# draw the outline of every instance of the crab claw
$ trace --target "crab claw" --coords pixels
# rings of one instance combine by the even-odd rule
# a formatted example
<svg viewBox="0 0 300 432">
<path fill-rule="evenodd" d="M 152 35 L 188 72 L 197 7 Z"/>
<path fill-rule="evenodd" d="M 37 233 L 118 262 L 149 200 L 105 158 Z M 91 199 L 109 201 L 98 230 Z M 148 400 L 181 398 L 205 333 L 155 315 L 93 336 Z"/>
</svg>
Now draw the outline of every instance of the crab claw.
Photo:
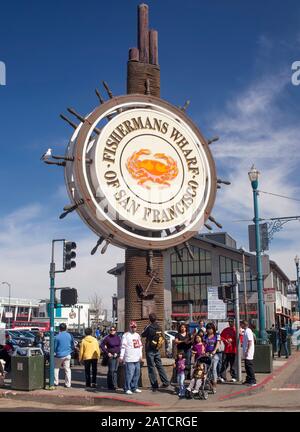
<svg viewBox="0 0 300 432">
<path fill-rule="evenodd" d="M 148 149 L 143 149 L 135 153 L 139 154 L 137 155 L 142 155 L 142 154 L 146 155 L 150 155 L 151 153 L 152 152 Z"/>
</svg>

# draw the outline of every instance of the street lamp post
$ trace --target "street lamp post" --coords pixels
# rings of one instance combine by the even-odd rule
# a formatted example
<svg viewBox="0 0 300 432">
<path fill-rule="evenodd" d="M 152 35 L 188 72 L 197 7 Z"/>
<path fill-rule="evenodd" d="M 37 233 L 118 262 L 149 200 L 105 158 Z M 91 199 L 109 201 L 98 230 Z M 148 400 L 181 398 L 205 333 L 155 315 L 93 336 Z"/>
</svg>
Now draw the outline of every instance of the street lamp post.
<svg viewBox="0 0 300 432">
<path fill-rule="evenodd" d="M 10 314 L 11 310 L 10 306 L 11 298 L 11 284 L 7 282 L 2 282 L 2 284 L 6 284 L 8 286 L 9 290 L 9 311 L 8 326 L 10 329 L 11 319 Z"/>
<path fill-rule="evenodd" d="M 296 257 L 294 259 L 296 265 L 297 279 L 297 289 L 298 303 L 298 307 L 299 321 L 300 319 L 300 292 L 299 275 L 299 265 L 300 259 L 297 254 Z"/>
<path fill-rule="evenodd" d="M 253 192 L 254 210 L 254 216 L 253 221 L 255 225 L 256 249 L 257 276 L 258 305 L 259 317 L 259 336 L 262 341 L 267 340 L 267 337 L 265 327 L 265 315 L 263 299 L 263 282 L 262 269 L 261 248 L 259 219 L 258 202 L 258 180 L 259 172 L 253 165 L 250 170 L 248 174 L 251 184 Z"/>
</svg>

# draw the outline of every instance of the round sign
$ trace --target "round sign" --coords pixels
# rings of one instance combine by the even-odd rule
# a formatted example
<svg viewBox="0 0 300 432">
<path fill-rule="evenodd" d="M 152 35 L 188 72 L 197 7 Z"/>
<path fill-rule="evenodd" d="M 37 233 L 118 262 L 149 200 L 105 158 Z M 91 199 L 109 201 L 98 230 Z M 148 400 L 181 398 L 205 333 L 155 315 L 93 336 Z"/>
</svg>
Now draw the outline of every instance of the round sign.
<svg viewBox="0 0 300 432">
<path fill-rule="evenodd" d="M 71 140 L 68 150 L 68 156 L 74 158 L 74 162 L 66 165 L 66 180 L 70 196 L 73 201 L 83 200 L 77 210 L 86 223 L 99 235 L 110 238 L 110 242 L 123 246 L 132 246 L 144 249 L 162 249 L 182 243 L 201 229 L 209 215 L 215 199 L 216 187 L 215 165 L 206 141 L 199 131 L 183 112 L 158 98 L 138 95 L 117 97 L 105 103 L 92 112 L 76 130 Z"/>
<path fill-rule="evenodd" d="M 71 319 L 75 319 L 76 317 L 76 312 L 72 310 L 69 314 L 69 318 Z"/>
</svg>

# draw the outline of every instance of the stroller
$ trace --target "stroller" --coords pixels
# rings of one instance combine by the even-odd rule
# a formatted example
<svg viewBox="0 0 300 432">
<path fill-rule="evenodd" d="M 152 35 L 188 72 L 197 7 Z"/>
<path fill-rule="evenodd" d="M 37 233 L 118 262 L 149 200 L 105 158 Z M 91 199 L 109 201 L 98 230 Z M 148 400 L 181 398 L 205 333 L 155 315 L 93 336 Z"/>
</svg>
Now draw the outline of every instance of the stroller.
<svg viewBox="0 0 300 432">
<path fill-rule="evenodd" d="M 203 376 L 201 385 L 199 389 L 198 393 L 193 393 L 192 391 L 186 390 L 186 397 L 187 399 L 196 398 L 207 400 L 208 398 L 209 393 L 214 394 L 215 390 L 212 385 L 212 378 L 213 358 L 212 354 L 207 356 L 203 356 L 197 359 L 197 361 L 194 366 L 195 366 L 200 364 L 204 366 L 204 376 Z"/>
</svg>

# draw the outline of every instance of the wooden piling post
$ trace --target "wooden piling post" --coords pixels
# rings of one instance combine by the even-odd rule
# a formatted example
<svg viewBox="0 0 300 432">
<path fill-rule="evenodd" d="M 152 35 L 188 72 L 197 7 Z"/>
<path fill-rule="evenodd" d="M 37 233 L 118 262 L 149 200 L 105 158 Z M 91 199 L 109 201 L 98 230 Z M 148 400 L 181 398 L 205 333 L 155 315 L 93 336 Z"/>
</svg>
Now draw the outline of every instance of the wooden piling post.
<svg viewBox="0 0 300 432">
<path fill-rule="evenodd" d="M 155 30 L 150 30 L 149 33 L 149 60 L 150 64 L 157 65 L 158 65 L 158 32 Z"/>
<path fill-rule="evenodd" d="M 144 63 L 149 63 L 149 32 L 148 28 L 149 26 L 148 9 L 148 5 L 144 4 L 142 4 L 138 6 L 138 46 L 140 57 L 140 61 Z"/>
<path fill-rule="evenodd" d="M 138 48 L 131 48 L 129 51 L 129 60 L 127 66 L 127 93 L 130 94 L 134 93 L 147 94 L 146 90 L 149 89 L 152 96 L 160 97 L 160 69 L 158 63 L 158 34 L 156 30 L 151 30 L 149 33 L 148 24 L 148 7 L 145 3 L 138 6 Z M 149 86 L 146 85 L 147 80 L 149 80 Z"/>
</svg>

